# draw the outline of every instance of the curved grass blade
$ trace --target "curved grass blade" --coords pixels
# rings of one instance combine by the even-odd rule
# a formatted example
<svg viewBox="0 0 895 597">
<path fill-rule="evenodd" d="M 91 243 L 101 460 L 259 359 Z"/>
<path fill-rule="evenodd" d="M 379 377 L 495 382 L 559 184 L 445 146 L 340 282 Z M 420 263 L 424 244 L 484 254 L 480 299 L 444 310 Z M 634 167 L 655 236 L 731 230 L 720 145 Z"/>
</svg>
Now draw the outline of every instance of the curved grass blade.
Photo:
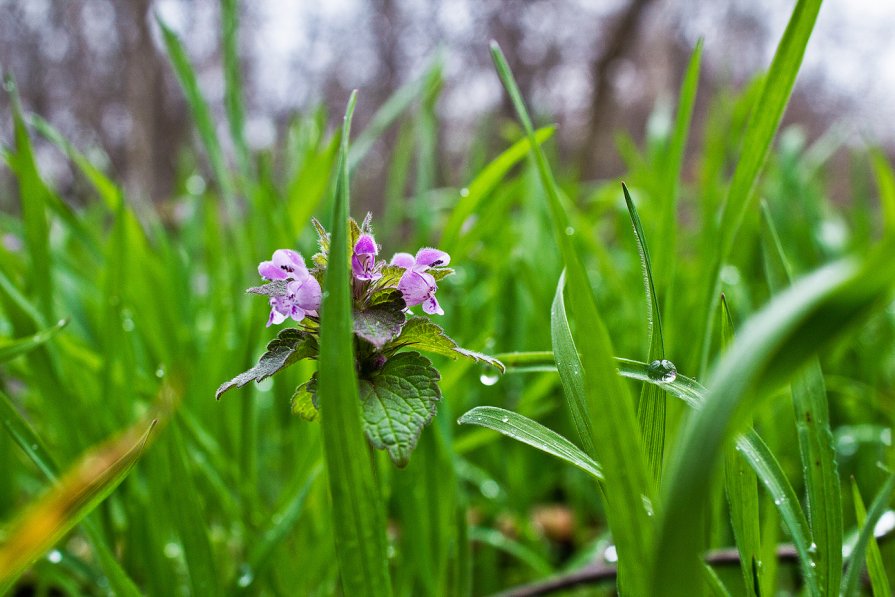
<svg viewBox="0 0 895 597">
<path fill-rule="evenodd" d="M 350 280 L 347 225 L 349 210 L 348 143 L 351 121 L 356 101 L 356 91 L 350 98 L 343 123 L 337 186 L 333 211 L 331 248 L 324 286 L 325 290 L 321 310 L 318 395 L 326 468 L 332 502 L 332 520 L 343 588 L 346 595 L 386 596 L 391 594 L 382 503 L 371 466 L 370 454 L 361 423 L 361 410 L 353 347 L 352 305 L 349 284 Z"/>
<path fill-rule="evenodd" d="M 746 400 L 747 396 L 759 395 L 787 380 L 802 363 L 810 358 L 824 345 L 851 329 L 888 296 L 895 276 L 895 266 L 890 257 L 893 247 L 891 241 L 870 254 L 863 262 L 848 259 L 832 263 L 803 278 L 778 296 L 747 323 L 742 333 L 713 369 L 703 409 L 690 414 L 674 453 L 668 473 L 668 482 L 663 497 L 662 529 L 657 552 L 663 556 L 657 559 L 652 579 L 654 590 L 670 591 L 669 595 L 690 595 L 700 590 L 697 585 L 699 556 L 703 549 L 703 538 L 688 531 L 701 522 L 707 507 L 706 500 L 719 451 L 735 428 L 733 422 L 743 420 L 755 408 L 756 400 Z"/>
<path fill-rule="evenodd" d="M 472 409 L 459 418 L 458 424 L 473 424 L 488 428 L 556 457 L 586 472 L 599 481 L 604 480 L 600 465 L 567 439 L 530 418 L 502 408 L 487 406 L 481 406 Z"/>
<path fill-rule="evenodd" d="M 650 568 L 655 527 L 646 509 L 637 506 L 647 500 L 654 504 L 654 492 L 644 454 L 635 412 L 626 386 L 618 379 L 613 364 L 613 350 L 611 340 L 595 301 L 586 272 L 570 235 L 567 215 L 563 209 L 561 193 L 545 156 L 537 142 L 531 120 L 517 85 L 504 56 L 496 42 L 492 42 L 491 51 L 494 64 L 526 133 L 542 186 L 547 197 L 554 237 L 565 265 L 571 320 L 576 324 L 569 334 L 578 350 L 587 408 L 591 416 L 592 446 L 599 446 L 599 457 L 607 480 L 604 485 L 607 517 L 619 554 L 621 584 L 632 594 L 646 594 L 646 577 L 639 571 Z M 559 368 L 576 365 L 560 360 Z M 559 285 L 559 294 L 563 293 L 563 285 Z"/>
<path fill-rule="evenodd" d="M 895 474 L 890 474 L 873 501 L 865 519 L 850 557 L 845 574 L 842 579 L 841 592 L 842 597 L 851 597 L 859 594 L 859 587 L 860 575 L 865 563 L 868 546 L 873 536 L 875 527 L 881 516 L 885 512 L 892 495 L 895 490 Z"/>
<path fill-rule="evenodd" d="M 64 319 L 59 321 L 56 325 L 38 332 L 34 335 L 18 339 L 0 342 L 0 364 L 27 353 L 45 343 L 51 339 L 68 324 L 69 319 Z"/>
<path fill-rule="evenodd" d="M 890 235 L 895 234 L 895 172 L 882 151 L 875 149 L 870 154 L 873 169 L 879 191 L 882 214 L 886 233 Z"/>
<path fill-rule="evenodd" d="M 461 198 L 453 210 L 445 226 L 440 245 L 449 250 L 455 247 L 461 235 L 461 229 L 469 217 L 474 214 L 481 201 L 495 188 L 511 169 L 529 153 L 529 140 L 525 137 L 511 146 L 500 154 L 485 167 L 466 188 L 466 194 L 461 194 Z M 543 144 L 552 137 L 556 129 L 555 125 L 538 129 L 535 133 L 535 138 L 539 144 Z"/>
<path fill-rule="evenodd" d="M 225 78 L 225 104 L 231 137 L 235 146 L 237 163 L 244 180 L 248 181 L 251 174 L 250 154 L 246 142 L 244 130 L 245 114 L 238 48 L 238 26 L 239 22 L 238 5 L 238 0 L 221 0 L 221 5 L 223 62 Z"/>
<path fill-rule="evenodd" d="M 659 386 L 648 384 L 642 386 L 637 409 L 637 415 L 652 476 L 657 488 L 661 479 L 664 453 L 666 409 L 665 394 Z M 665 359 L 664 339 L 662 330 L 661 313 L 654 285 L 650 255 L 640 219 L 626 185 L 622 183 L 623 193 L 633 228 L 641 264 L 641 269 L 647 305 L 647 317 L 649 340 L 648 361 Z"/>
<path fill-rule="evenodd" d="M 824 594 L 833 595 L 839 587 L 842 571 L 842 539 L 843 533 L 841 491 L 823 373 L 818 357 L 813 357 L 804 371 L 796 376 L 792 383 L 792 398 L 806 491 L 807 507 L 813 540 L 816 545 L 815 561 L 820 589 Z M 791 283 L 791 269 L 784 254 L 767 205 L 762 203 L 763 249 L 767 277 L 772 293 L 778 292 Z"/>
<path fill-rule="evenodd" d="M 152 421 L 146 430 L 142 424 L 127 431 L 121 436 L 91 450 L 60 479 L 59 483 L 12 522 L 0 550 L 0 592 L 11 585 L 30 563 L 47 551 L 112 492 L 130 472 L 140 456 L 157 421 Z"/>
<path fill-rule="evenodd" d="M 798 0 L 762 85 L 761 92 L 751 111 L 740 151 L 740 157 L 735 169 L 721 214 L 719 232 L 720 246 L 709 268 L 704 312 L 706 320 L 702 330 L 701 363 L 700 371 L 705 371 L 708 362 L 713 326 L 719 292 L 719 275 L 722 266 L 730 254 L 736 236 L 746 213 L 757 197 L 755 190 L 759 177 L 769 154 L 777 130 L 790 97 L 803 56 L 821 5 L 821 0 Z"/>
</svg>

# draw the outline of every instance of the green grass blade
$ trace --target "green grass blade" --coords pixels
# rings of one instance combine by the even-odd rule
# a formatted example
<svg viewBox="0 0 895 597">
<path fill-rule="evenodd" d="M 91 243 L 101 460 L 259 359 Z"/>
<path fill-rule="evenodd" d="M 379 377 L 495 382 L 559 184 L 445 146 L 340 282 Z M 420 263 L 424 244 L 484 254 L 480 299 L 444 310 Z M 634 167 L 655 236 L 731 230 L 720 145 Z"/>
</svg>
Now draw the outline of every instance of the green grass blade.
<svg viewBox="0 0 895 597">
<path fill-rule="evenodd" d="M 586 273 L 568 231 L 568 218 L 563 208 L 559 189 L 545 156 L 537 142 L 528 112 L 505 58 L 495 41 L 491 46 L 493 61 L 527 135 L 543 189 L 547 196 L 554 236 L 565 264 L 571 320 L 576 324 L 571 334 L 579 351 L 587 409 L 591 415 L 592 444 L 598 448 L 597 455 L 604 468 L 607 517 L 619 555 L 621 585 L 624 591 L 635 595 L 646 594 L 646 578 L 639 572 L 651 566 L 654 527 L 645 507 L 638 507 L 646 498 L 652 502 L 653 492 L 643 450 L 634 407 L 626 387 L 618 377 L 614 368 L 612 344 L 602 318 L 597 308 Z"/>
<path fill-rule="evenodd" d="M 730 254 L 735 239 L 745 215 L 757 196 L 755 192 L 759 177 L 772 147 L 772 143 L 789 100 L 796 77 L 821 4 L 821 0 L 799 0 L 794 10 L 763 82 L 761 93 L 752 109 L 740 150 L 740 157 L 735 169 L 721 214 L 719 233 L 719 248 L 709 269 L 707 307 L 705 311 L 707 320 L 703 329 L 701 369 L 705 369 L 710 349 L 712 326 L 717 307 L 719 274 L 722 266 Z"/>
<path fill-rule="evenodd" d="M 604 480 L 600 465 L 567 439 L 530 418 L 502 408 L 486 406 L 481 406 L 472 409 L 460 417 L 458 424 L 472 424 L 486 427 L 562 460 L 586 472 L 599 481 Z"/>
<path fill-rule="evenodd" d="M 653 479 L 657 488 L 661 478 L 664 454 L 666 409 L 665 394 L 659 386 L 651 384 L 643 385 L 637 408 L 637 415 L 644 441 L 648 462 Z M 662 328 L 661 313 L 653 279 L 651 260 L 641 221 L 626 185 L 622 183 L 624 197 L 632 224 L 640 261 L 647 306 L 647 319 L 649 339 L 648 361 L 652 361 L 665 358 L 664 340 Z"/>
<path fill-rule="evenodd" d="M 362 430 L 357 378 L 354 361 L 347 226 L 349 210 L 348 143 L 351 120 L 356 102 L 356 91 L 350 98 L 343 125 L 338 182 L 333 212 L 331 249 L 325 281 L 321 315 L 318 396 L 326 467 L 332 501 L 332 517 L 343 588 L 346 595 L 391 595 L 391 586 L 388 572 L 384 522 L 381 499 L 371 466 L 370 450 Z"/>
<path fill-rule="evenodd" d="M 572 422 L 577 432 L 579 440 L 588 456 L 595 457 L 594 432 L 591 426 L 592 415 L 585 390 L 581 361 L 568 321 L 563 290 L 565 285 L 565 274 L 561 274 L 551 309 L 551 336 L 553 347 L 551 358 L 555 358 L 554 364 L 558 371 Z"/>
<path fill-rule="evenodd" d="M 244 130 L 245 114 L 242 85 L 241 70 L 238 49 L 238 34 L 239 12 L 238 0 L 221 0 L 221 8 L 223 43 L 222 41 L 225 82 L 225 95 L 224 99 L 230 131 L 236 151 L 236 158 L 240 171 L 244 180 L 248 181 L 251 174 L 250 165 L 250 154 L 246 143 Z"/>
<path fill-rule="evenodd" d="M 525 137 L 511 146 L 500 154 L 484 168 L 478 174 L 465 190 L 445 225 L 440 245 L 450 252 L 455 247 L 461 235 L 461 229 L 468 218 L 474 214 L 481 201 L 497 187 L 511 169 L 529 153 L 529 140 Z M 538 143 L 542 144 L 554 136 L 556 126 L 539 128 L 535 133 L 535 137 Z"/>
<path fill-rule="evenodd" d="M 421 97 L 429 96 L 433 91 L 441 86 L 442 80 L 442 60 L 440 56 L 436 56 L 431 65 L 419 79 L 412 80 L 401 87 L 376 111 L 366 128 L 360 133 L 350 149 L 348 167 L 351 173 L 373 147 L 375 143 L 394 122 L 404 115 L 414 101 Z"/>
<path fill-rule="evenodd" d="M 679 94 L 677 111 L 672 136 L 661 167 L 661 180 L 659 188 L 664 190 L 661 203 L 658 236 L 658 246 L 661 250 L 655 256 L 657 286 L 665 298 L 665 305 L 669 305 L 672 298 L 670 294 L 676 265 L 677 249 L 677 241 L 676 237 L 678 224 L 677 209 L 681 174 L 699 80 L 703 42 L 699 40 L 691 55 Z"/>
<path fill-rule="evenodd" d="M 895 172 L 882 151 L 878 150 L 871 151 L 870 155 L 874 173 L 879 191 L 882 215 L 883 215 L 884 229 L 888 235 L 895 235 Z"/>
<path fill-rule="evenodd" d="M 5 83 L 11 101 L 14 129 L 15 153 L 8 156 L 10 165 L 17 175 L 24 231 L 25 242 L 31 262 L 30 273 L 30 281 L 41 313 L 46 321 L 53 321 L 53 269 L 47 266 L 51 263 L 49 241 L 49 225 L 47 209 L 51 200 L 50 191 L 40 177 L 15 84 L 10 78 Z"/>
<path fill-rule="evenodd" d="M 874 528 L 887 507 L 895 488 L 895 475 L 889 475 L 886 481 L 877 494 L 865 518 L 854 547 L 849 557 L 846 571 L 842 579 L 841 592 L 842 597 L 851 597 L 859 594 L 860 575 L 865 563 L 865 559 L 868 555 L 867 551 L 874 533 Z"/>
<path fill-rule="evenodd" d="M 42 345 L 51 339 L 68 324 L 68 319 L 63 319 L 53 326 L 28 337 L 5 341 L 0 341 L 0 364 L 27 353 L 36 348 Z"/>
<path fill-rule="evenodd" d="M 874 597 L 885 597 L 890 594 L 889 583 L 879 546 L 875 536 L 872 534 L 868 537 L 866 563 Z M 853 477 L 852 482 L 852 493 L 856 516 L 856 520 L 858 528 L 866 527 L 867 512 L 857 484 Z"/>
<path fill-rule="evenodd" d="M 841 488 L 832 433 L 824 378 L 819 359 L 814 356 L 805 369 L 794 378 L 792 385 L 792 398 L 806 490 L 807 506 L 812 535 L 817 552 L 814 558 L 817 565 L 818 580 L 822 593 L 833 595 L 839 586 L 842 572 L 842 538 L 843 534 Z M 778 292 L 791 283 L 790 267 L 784 254 L 767 206 L 762 205 L 764 231 L 763 238 L 765 264 L 772 293 Z"/>
<path fill-rule="evenodd" d="M 14 520 L 10 525 L 0 549 L 0 592 L 4 592 L 27 567 L 33 561 L 47 551 L 112 492 L 130 472 L 142 453 L 151 432 L 155 425 L 153 420 L 148 429 L 142 424 L 131 429 L 121 436 L 91 450 L 61 478 L 58 484 Z"/>
<path fill-rule="evenodd" d="M 175 32 L 168 27 L 157 14 L 156 20 L 162 32 L 163 40 L 176 75 L 185 95 L 211 167 L 232 216 L 236 215 L 235 187 L 226 163 L 211 111 L 201 92 L 195 70 L 191 64 L 181 41 Z"/>
<path fill-rule="evenodd" d="M 688 531 L 699 524 L 708 506 L 706 500 L 719 452 L 735 428 L 734 423 L 748 417 L 758 401 L 745 399 L 766 391 L 787 380 L 799 366 L 814 355 L 826 343 L 841 336 L 858 323 L 888 295 L 895 275 L 895 265 L 888 256 L 893 248 L 889 245 L 877 248 L 865 261 L 843 260 L 826 266 L 803 278 L 777 297 L 749 321 L 738 338 L 716 365 L 711 375 L 704 407 L 690 415 L 670 461 L 667 484 L 664 491 L 662 527 L 653 582 L 654 591 L 673 589 L 672 595 L 692 595 L 700 589 L 693 584 L 698 577 L 699 556 L 703 549 L 703 538 Z"/>
<path fill-rule="evenodd" d="M 761 568 L 758 564 L 761 560 L 759 502 L 757 488 L 757 478 L 755 472 L 749 468 L 747 461 L 738 456 L 742 453 L 738 443 L 736 447 L 727 447 L 725 454 L 724 477 L 725 492 L 728 500 L 731 522 L 736 546 L 740 555 L 740 566 L 748 596 L 760 595 L 761 582 L 760 578 Z M 722 293 L 721 300 L 721 334 L 724 347 L 728 346 L 734 339 L 734 326 L 726 298 Z"/>
</svg>

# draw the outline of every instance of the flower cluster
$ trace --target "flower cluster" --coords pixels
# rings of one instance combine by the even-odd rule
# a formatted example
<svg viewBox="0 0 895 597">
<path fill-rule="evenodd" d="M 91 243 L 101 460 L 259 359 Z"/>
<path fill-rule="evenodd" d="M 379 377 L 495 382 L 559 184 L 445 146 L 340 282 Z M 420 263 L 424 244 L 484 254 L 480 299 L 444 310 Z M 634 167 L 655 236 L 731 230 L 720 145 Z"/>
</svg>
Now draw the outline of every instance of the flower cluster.
<svg viewBox="0 0 895 597">
<path fill-rule="evenodd" d="M 374 293 L 390 288 L 399 290 L 407 309 L 420 305 L 424 313 L 443 315 L 444 312 L 435 295 L 438 287 L 437 280 L 453 272 L 445 267 L 450 263 L 450 257 L 446 252 L 433 248 L 423 247 L 414 255 L 401 252 L 394 254 L 390 262 L 378 259 L 379 248 L 365 220 L 363 229 L 354 224 L 351 264 L 355 297 L 362 303 Z M 280 324 L 290 318 L 299 323 L 307 317 L 317 318 L 321 300 L 322 265 L 315 272 L 309 271 L 301 254 L 288 248 L 274 251 L 273 258 L 258 265 L 258 272 L 268 282 L 281 282 L 268 290 L 270 309 L 267 325 Z M 321 236 L 322 253 L 315 257 L 315 262 L 325 264 L 328 238 Z"/>
</svg>

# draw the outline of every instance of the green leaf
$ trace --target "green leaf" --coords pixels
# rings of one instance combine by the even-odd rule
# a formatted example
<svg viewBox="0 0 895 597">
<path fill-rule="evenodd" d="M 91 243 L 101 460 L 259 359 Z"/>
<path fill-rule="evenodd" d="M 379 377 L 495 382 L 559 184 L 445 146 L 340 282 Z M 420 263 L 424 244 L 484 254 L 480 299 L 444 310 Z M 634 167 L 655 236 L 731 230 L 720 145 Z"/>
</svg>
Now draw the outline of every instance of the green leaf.
<svg viewBox="0 0 895 597">
<path fill-rule="evenodd" d="M 238 27 L 239 21 L 238 0 L 221 0 L 221 13 L 223 40 L 222 44 L 225 81 L 225 104 L 231 136 L 236 150 L 236 155 L 242 176 L 247 180 L 251 171 L 250 154 L 247 145 L 244 132 L 245 111 L 242 91 L 241 68 L 238 47 Z"/>
<path fill-rule="evenodd" d="M 890 594 L 889 583 L 879 546 L 875 536 L 872 532 L 867 540 L 866 559 L 868 572 L 874 597 L 885 597 Z M 852 492 L 857 524 L 858 528 L 866 528 L 867 513 L 865 506 L 856 481 L 852 477 Z"/>
<path fill-rule="evenodd" d="M 280 332 L 276 338 L 267 344 L 266 351 L 255 366 L 224 383 L 217 389 L 215 396 L 217 400 L 227 391 L 235 387 L 241 387 L 252 381 L 260 381 L 269 377 L 300 360 L 316 356 L 318 351 L 317 342 L 313 336 L 294 328 L 286 328 Z"/>
<path fill-rule="evenodd" d="M 422 430 L 434 417 L 441 394 L 438 386 L 439 374 L 431 365 L 430 361 L 417 352 L 402 352 L 388 359 L 383 368 L 371 374 L 369 379 L 360 379 L 360 396 L 363 407 L 364 431 L 371 444 L 378 449 L 386 450 L 394 464 L 400 467 L 406 466 Z"/>
<path fill-rule="evenodd" d="M 311 385 L 316 386 L 316 375 L 312 380 L 299 385 L 296 389 L 291 399 L 291 410 L 292 414 L 297 415 L 307 421 L 313 421 L 317 419 L 318 411 L 316 404 L 316 392 L 312 390 Z"/>
<path fill-rule="evenodd" d="M 463 358 L 477 362 L 481 362 L 496 368 L 502 373 L 505 372 L 505 367 L 500 361 L 487 355 L 459 347 L 456 342 L 446 335 L 443 329 L 426 317 L 417 316 L 410 318 L 404 326 L 400 336 L 384 347 L 384 351 L 391 352 L 406 346 L 422 351 L 445 356 L 455 360 Z"/>
<path fill-rule="evenodd" d="M 0 363 L 6 362 L 30 351 L 40 346 L 48 341 L 52 338 L 67 325 L 69 319 L 63 319 L 53 326 L 28 337 L 5 341 L 0 341 Z"/>
<path fill-rule="evenodd" d="M 487 406 L 479 406 L 462 415 L 458 421 L 459 424 L 472 424 L 491 429 L 520 442 L 524 443 L 573 465 L 589 474 L 599 481 L 604 480 L 600 465 L 566 438 L 535 421 L 520 414 L 500 408 Z"/>
<path fill-rule="evenodd" d="M 282 296 L 286 294 L 288 281 L 286 280 L 276 280 L 257 286 L 246 289 L 246 293 L 267 296 Z"/>
<path fill-rule="evenodd" d="M 874 534 L 875 527 L 880 518 L 887 508 L 888 504 L 895 489 L 895 474 L 890 474 L 877 494 L 865 518 L 854 547 L 849 557 L 846 571 L 842 579 L 841 590 L 842 597 L 851 597 L 859 594 L 860 575 L 865 563 L 865 559 L 870 541 Z"/>
<path fill-rule="evenodd" d="M 354 310 L 354 334 L 373 345 L 377 350 L 381 350 L 385 345 L 399 335 L 407 317 L 400 308 L 396 309 L 387 303 L 362 310 Z"/>
<path fill-rule="evenodd" d="M 356 91 L 351 96 L 343 123 L 337 182 L 332 220 L 333 224 L 330 258 L 323 287 L 324 292 L 321 310 L 318 396 L 326 471 L 332 503 L 332 525 L 343 590 L 343 594 L 361 597 L 388 597 L 392 591 L 389 575 L 383 504 L 378 485 L 372 471 L 368 444 L 364 436 L 355 364 L 347 228 L 349 199 L 348 148 L 351 121 L 356 101 Z"/>
</svg>

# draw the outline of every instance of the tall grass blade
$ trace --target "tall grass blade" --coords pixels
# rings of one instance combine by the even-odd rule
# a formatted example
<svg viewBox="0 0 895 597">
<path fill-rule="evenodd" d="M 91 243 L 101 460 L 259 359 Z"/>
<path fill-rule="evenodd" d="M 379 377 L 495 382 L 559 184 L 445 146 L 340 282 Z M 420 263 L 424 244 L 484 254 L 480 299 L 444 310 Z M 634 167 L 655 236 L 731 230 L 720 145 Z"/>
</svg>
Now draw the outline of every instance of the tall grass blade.
<svg viewBox="0 0 895 597">
<path fill-rule="evenodd" d="M 12 340 L 0 341 L 0 364 L 27 353 L 36 348 L 42 345 L 51 339 L 68 324 L 68 319 L 63 319 L 53 326 L 38 332 L 31 336 Z"/>
<path fill-rule="evenodd" d="M 638 507 L 646 500 L 652 501 L 653 492 L 644 455 L 634 409 L 627 388 L 619 379 L 614 368 L 612 343 L 595 302 L 586 273 L 568 231 L 568 218 L 563 208 L 559 189 L 551 170 L 534 134 L 534 129 L 518 87 L 498 45 L 492 41 L 491 49 L 493 61 L 527 135 L 543 189 L 547 196 L 554 236 L 566 268 L 569 306 L 574 326 L 571 333 L 580 355 L 585 395 L 592 431 L 591 441 L 604 468 L 607 517 L 619 555 L 621 590 L 634 595 L 646 594 L 646 579 L 641 572 L 651 565 L 654 526 L 645 507 Z"/>
<path fill-rule="evenodd" d="M 752 109 L 739 153 L 740 157 L 735 169 L 721 214 L 719 231 L 719 250 L 713 253 L 715 257 L 709 269 L 707 307 L 702 343 L 701 370 L 705 370 L 710 352 L 712 329 L 719 293 L 718 285 L 720 269 L 728 257 L 744 217 L 757 195 L 755 191 L 760 175 L 771 149 L 772 143 L 789 100 L 796 77 L 821 4 L 821 0 L 800 0 L 795 7 L 768 71 L 764 78 L 760 95 Z"/>
<path fill-rule="evenodd" d="M 343 589 L 346 595 L 391 595 L 391 586 L 388 572 L 385 533 L 381 498 L 371 466 L 371 454 L 362 429 L 358 385 L 354 361 L 347 226 L 349 210 L 348 144 L 351 120 L 356 102 L 356 91 L 350 98 L 343 125 L 339 163 L 338 181 L 333 211 L 331 249 L 325 281 L 321 315 L 318 395 L 326 468 L 332 501 L 332 519 Z"/>
<path fill-rule="evenodd" d="M 706 498 L 716 466 L 719 451 L 735 429 L 734 421 L 743 421 L 755 407 L 757 400 L 745 400 L 749 396 L 760 395 L 788 379 L 797 367 L 813 356 L 826 343 L 842 335 L 858 323 L 889 294 L 895 275 L 895 264 L 886 256 L 893 248 L 890 244 L 878 247 L 865 261 L 843 260 L 826 266 L 803 278 L 777 297 L 749 321 L 736 341 L 714 367 L 703 409 L 690 414 L 671 459 L 663 499 L 662 525 L 653 580 L 653 591 L 670 591 L 670 595 L 691 595 L 699 592 L 698 579 L 699 556 L 704 548 L 703 538 L 689 531 L 698 525 L 708 506 Z"/>
<path fill-rule="evenodd" d="M 27 567 L 30 563 L 47 551 L 112 492 L 130 472 L 141 454 L 156 423 L 152 421 L 147 430 L 142 423 L 126 431 L 123 435 L 87 452 L 80 461 L 68 470 L 58 484 L 14 520 L 9 526 L 6 537 L 0 547 L 0 592 L 4 592 Z"/>
<path fill-rule="evenodd" d="M 479 406 L 467 412 L 458 420 L 458 424 L 472 424 L 491 429 L 560 459 L 586 472 L 599 481 L 604 480 L 600 465 L 571 442 L 557 433 L 529 418 L 514 412 L 502 408 L 487 406 Z"/>
<path fill-rule="evenodd" d="M 665 394 L 659 386 L 651 384 L 643 385 L 637 408 L 637 415 L 643 437 L 648 461 L 653 479 L 657 488 L 661 479 L 665 440 L 666 405 Z M 641 269 L 647 305 L 647 319 L 649 339 L 648 362 L 665 359 L 664 341 L 659 303 L 654 284 L 650 254 L 640 218 L 626 185 L 622 183 L 623 193 L 633 228 L 641 264 Z"/>
<path fill-rule="evenodd" d="M 870 155 L 874 173 L 879 191 L 882 215 L 883 215 L 884 228 L 887 234 L 891 235 L 895 235 L 895 172 L 882 151 L 878 149 L 871 151 Z"/>
<path fill-rule="evenodd" d="M 740 565 L 747 594 L 754 597 L 761 594 L 761 557 L 759 504 L 757 488 L 757 478 L 744 459 L 739 457 L 739 443 L 736 448 L 727 446 L 724 469 L 724 481 L 734 538 L 740 557 Z M 734 340 L 734 328 L 732 318 L 725 295 L 721 295 L 721 330 L 722 342 L 725 348 Z"/>
<path fill-rule="evenodd" d="M 227 114 L 230 132 L 236 151 L 236 157 L 240 172 L 244 181 L 250 180 L 251 172 L 250 156 L 245 137 L 244 123 L 245 119 L 245 113 L 241 72 L 238 49 L 239 0 L 221 0 L 222 33 L 223 37 L 222 43 L 225 80 L 224 101 Z"/>
<path fill-rule="evenodd" d="M 795 377 L 792 383 L 792 398 L 806 490 L 807 507 L 813 540 L 816 545 L 815 559 L 820 589 L 824 594 L 833 595 L 839 586 L 842 572 L 842 539 L 843 533 L 841 491 L 823 373 L 819 359 L 815 357 L 810 359 L 806 368 Z M 767 206 L 763 203 L 762 210 L 764 259 L 771 293 L 778 293 L 791 283 L 791 269 L 785 256 Z"/>
<path fill-rule="evenodd" d="M 874 597 L 885 597 L 890 594 L 890 586 L 881 552 L 875 534 L 871 534 L 868 540 L 866 562 L 869 576 Z M 867 511 L 856 481 L 852 478 L 851 486 L 856 518 L 857 527 L 862 528 L 866 527 Z"/>
<path fill-rule="evenodd" d="M 859 594 L 860 576 L 865 564 L 865 559 L 868 555 L 868 548 L 874 535 L 874 529 L 881 516 L 886 510 L 895 489 L 895 474 L 890 474 L 876 496 L 864 520 L 854 547 L 849 557 L 846 571 L 842 579 L 841 592 L 842 597 L 851 597 Z M 877 587 L 874 583 L 874 592 Z"/>
<path fill-rule="evenodd" d="M 210 108 L 202 94 L 195 71 L 177 34 L 167 26 L 157 14 L 156 20 L 161 30 L 165 46 L 178 80 L 184 92 L 213 173 L 220 187 L 231 216 L 236 217 L 235 185 L 229 172 Z"/>
</svg>

